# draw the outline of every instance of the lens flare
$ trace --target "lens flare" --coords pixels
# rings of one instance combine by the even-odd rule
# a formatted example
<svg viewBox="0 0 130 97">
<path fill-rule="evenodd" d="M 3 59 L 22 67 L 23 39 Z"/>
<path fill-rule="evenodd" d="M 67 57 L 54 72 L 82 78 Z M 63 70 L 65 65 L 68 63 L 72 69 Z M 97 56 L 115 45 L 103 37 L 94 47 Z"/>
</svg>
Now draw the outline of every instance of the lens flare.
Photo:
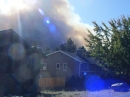
<svg viewBox="0 0 130 97">
<path fill-rule="evenodd" d="M 48 20 L 45 22 L 48 24 L 51 22 Z"/>
<path fill-rule="evenodd" d="M 39 13 L 42 15 L 44 15 L 44 11 L 42 9 L 38 9 Z"/>
<path fill-rule="evenodd" d="M 25 50 L 23 46 L 20 44 L 16 43 L 16 44 L 11 45 L 9 49 L 9 56 L 14 60 L 18 60 L 23 58 L 25 54 Z"/>
<path fill-rule="evenodd" d="M 47 16 L 46 18 L 45 16 L 44 21 L 46 24 L 50 24 L 50 20 Z"/>
<path fill-rule="evenodd" d="M 26 64 L 22 64 L 21 66 L 20 64 L 19 75 L 26 80 L 30 79 L 31 77 L 31 71 L 27 66 Z"/>
<path fill-rule="evenodd" d="M 49 26 L 50 32 L 55 32 L 56 30 L 56 29 L 55 25 L 52 24 Z"/>
<path fill-rule="evenodd" d="M 94 76 L 90 76 L 85 82 L 85 88 L 90 91 L 95 91 L 104 89 L 104 81 L 98 76 L 92 75 Z"/>
<path fill-rule="evenodd" d="M 85 73 L 84 71 L 84 76 L 87 75 L 86 71 Z"/>
</svg>

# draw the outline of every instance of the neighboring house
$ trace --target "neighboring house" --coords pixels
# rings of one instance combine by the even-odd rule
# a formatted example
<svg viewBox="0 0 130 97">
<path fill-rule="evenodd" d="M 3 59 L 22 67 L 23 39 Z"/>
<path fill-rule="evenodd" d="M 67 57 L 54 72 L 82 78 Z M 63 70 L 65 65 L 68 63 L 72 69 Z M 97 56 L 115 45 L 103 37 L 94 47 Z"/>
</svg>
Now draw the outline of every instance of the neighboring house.
<svg viewBox="0 0 130 97">
<path fill-rule="evenodd" d="M 96 74 L 97 74 L 103 78 L 109 77 L 113 77 L 115 74 L 115 72 L 110 70 L 107 66 L 101 66 L 100 67 L 100 63 L 92 58 L 91 56 L 90 58 L 90 53 L 85 49 L 84 48 L 84 47 L 81 48 L 77 50 L 77 55 L 81 58 L 86 61 L 89 61 L 91 65 L 90 66 L 91 69 L 94 65 L 94 67 L 92 70 L 94 70 L 95 67 L 95 70 L 97 71 Z M 103 64 L 105 65 L 105 63 Z M 99 73 L 100 73 L 100 74 L 99 75 Z"/>
<path fill-rule="evenodd" d="M 19 65 L 20 61 L 23 60 L 26 55 L 26 51 L 30 48 L 30 45 L 24 40 L 15 32 L 11 29 L 7 30 L 0 31 L 0 64 L 1 66 L 0 71 L 4 73 L 13 73 L 17 72 L 15 71 Z"/>
<path fill-rule="evenodd" d="M 40 80 L 40 85 L 38 86 L 42 87 L 46 87 L 43 85 L 47 84 L 43 81 L 48 78 L 49 79 L 54 78 L 64 78 L 65 81 L 65 78 L 70 78 L 71 76 L 80 77 L 84 76 L 84 75 L 88 76 L 93 74 L 95 75 L 99 75 L 103 72 L 102 71 L 101 67 L 97 66 L 91 58 L 88 58 L 88 60 L 84 60 L 77 55 L 79 53 L 77 49 L 77 52 L 75 53 L 71 53 L 59 50 L 60 51 L 56 51 L 47 55 L 47 59 L 45 59 L 41 60 L 41 66 L 40 75 L 41 79 Z M 46 81 L 48 82 L 50 80 Z M 42 84 L 43 83 L 45 84 Z"/>
<path fill-rule="evenodd" d="M 2 92 L 0 92 L 0 97 L 4 97 L 1 95 L 6 94 L 15 94 L 28 93 L 37 92 L 37 90 L 33 90 L 33 86 L 37 87 L 38 83 L 39 73 L 40 67 L 41 69 L 40 60 L 41 58 L 45 58 L 45 56 L 41 50 L 40 51 L 39 47 L 34 46 L 33 48 L 21 37 L 13 30 L 11 29 L 7 30 L 0 31 L 0 91 L 4 91 Z M 20 89 L 17 89 L 18 88 Z"/>
<path fill-rule="evenodd" d="M 3 89 L 3 94 L 13 93 L 15 90 L 15 89 L 18 85 L 19 84 L 15 81 L 18 81 L 19 83 L 23 82 L 23 80 L 19 74 L 20 72 L 20 67 L 22 66 L 21 64 L 26 62 L 26 58 L 27 54 L 26 53 L 29 48 L 30 50 L 30 45 L 17 34 L 14 30 L 10 29 L 8 30 L 6 30 L 0 31 L 0 81 L 1 87 L 0 85 L 0 91 L 2 91 L 2 89 Z M 13 74 L 18 74 L 17 79 L 14 78 L 15 75 Z M 0 94 L 0 95 L 1 97 L 4 97 L 2 96 L 1 96 L 2 94 Z M 1 89 L 2 85 L 4 88 L 2 88 Z"/>
</svg>

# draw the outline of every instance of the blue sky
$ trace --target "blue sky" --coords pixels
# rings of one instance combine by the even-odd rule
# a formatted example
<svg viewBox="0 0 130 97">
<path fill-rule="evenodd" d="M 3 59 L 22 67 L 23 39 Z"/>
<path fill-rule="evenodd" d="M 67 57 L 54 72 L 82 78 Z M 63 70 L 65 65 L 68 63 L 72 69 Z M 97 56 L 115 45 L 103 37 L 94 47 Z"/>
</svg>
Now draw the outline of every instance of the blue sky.
<svg viewBox="0 0 130 97">
<path fill-rule="evenodd" d="M 127 16 L 130 15 L 130 9 L 129 11 L 130 5 L 130 0 L 68 0 L 70 3 L 74 8 L 74 12 L 78 14 L 81 18 L 81 21 L 91 25 L 93 25 L 92 22 L 92 21 L 96 21 L 99 24 L 101 24 L 101 22 L 105 22 L 107 24 L 109 20 L 113 19 L 114 17 L 114 19 L 122 17 L 120 16 L 123 15 Z"/>
</svg>

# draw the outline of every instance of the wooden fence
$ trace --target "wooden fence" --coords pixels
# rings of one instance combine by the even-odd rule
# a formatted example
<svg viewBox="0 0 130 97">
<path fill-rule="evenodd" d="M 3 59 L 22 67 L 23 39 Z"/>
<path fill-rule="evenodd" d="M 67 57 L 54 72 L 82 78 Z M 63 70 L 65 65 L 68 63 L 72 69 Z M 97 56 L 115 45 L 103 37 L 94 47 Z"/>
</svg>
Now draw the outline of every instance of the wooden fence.
<svg viewBox="0 0 130 97">
<path fill-rule="evenodd" d="M 48 88 L 61 87 L 65 87 L 65 77 L 56 77 L 54 78 L 40 78 L 39 81 L 39 87 L 42 88 Z"/>
</svg>

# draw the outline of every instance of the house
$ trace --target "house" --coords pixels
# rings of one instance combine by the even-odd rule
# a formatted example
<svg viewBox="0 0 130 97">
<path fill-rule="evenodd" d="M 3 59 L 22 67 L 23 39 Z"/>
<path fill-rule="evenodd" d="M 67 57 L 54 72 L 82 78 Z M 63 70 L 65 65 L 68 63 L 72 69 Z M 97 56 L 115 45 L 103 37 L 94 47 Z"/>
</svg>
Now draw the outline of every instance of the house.
<svg viewBox="0 0 130 97">
<path fill-rule="evenodd" d="M 13 94 L 30 93 L 38 91 L 35 89 L 34 91 L 33 88 L 34 87 L 37 87 L 38 84 L 39 72 L 41 66 L 40 63 L 40 59 L 44 57 L 45 59 L 45 55 L 42 52 L 40 48 L 34 45 L 34 47 L 30 47 L 32 46 L 29 44 L 21 37 L 12 29 L 10 29 L 6 30 L 0 31 L 0 97 L 3 97 L 4 94 Z"/>
<path fill-rule="evenodd" d="M 0 31 L 0 63 L 1 67 L 0 71 L 4 73 L 12 73 L 16 71 L 13 69 L 16 69 L 18 65 L 14 65 L 17 64 L 18 64 L 19 60 L 24 58 L 26 51 L 26 50 L 30 48 L 29 44 L 24 40 L 16 33 L 11 29 L 7 30 Z M 15 60 L 15 62 L 12 61 Z"/>
<path fill-rule="evenodd" d="M 60 51 L 56 51 L 47 55 L 47 59 L 42 59 L 41 62 L 41 66 L 42 68 L 40 70 L 40 76 L 41 78 L 39 80 L 39 87 L 43 88 L 50 87 L 56 87 L 60 86 L 64 87 L 66 79 L 66 78 L 70 78 L 72 76 L 79 77 L 83 77 L 84 75 L 89 76 L 93 74 L 95 75 L 99 75 L 103 72 L 100 71 L 102 71 L 101 67 L 97 66 L 94 61 L 90 58 L 87 59 L 89 60 L 84 60 L 77 55 L 79 53 L 78 49 L 76 53 L 72 53 L 59 50 Z M 58 85 L 57 85 L 58 83 L 62 83 Z"/>
<path fill-rule="evenodd" d="M 4 94 L 13 92 L 12 90 L 17 86 L 17 84 L 14 80 L 13 78 L 13 74 L 18 74 L 19 72 L 20 67 L 21 65 L 25 60 L 26 55 L 26 51 L 30 48 L 29 44 L 18 35 L 14 30 L 10 29 L 6 30 L 0 31 L 0 84 L 1 82 L 0 91 L 4 91 L 3 92 Z M 2 95 L 2 92 L 1 93 L 0 95 Z M 1 88 L 2 87 L 4 88 Z"/>
</svg>

